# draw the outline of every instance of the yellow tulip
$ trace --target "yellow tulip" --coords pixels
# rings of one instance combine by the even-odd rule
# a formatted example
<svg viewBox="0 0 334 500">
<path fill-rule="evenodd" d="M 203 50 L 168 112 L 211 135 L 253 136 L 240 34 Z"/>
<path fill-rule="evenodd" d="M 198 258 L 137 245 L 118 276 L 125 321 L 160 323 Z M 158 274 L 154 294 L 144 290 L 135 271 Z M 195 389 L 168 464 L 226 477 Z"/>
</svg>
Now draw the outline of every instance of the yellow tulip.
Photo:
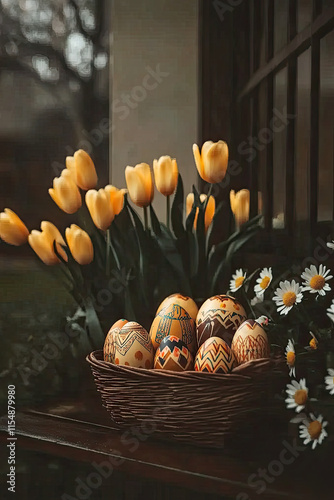
<svg viewBox="0 0 334 500">
<path fill-rule="evenodd" d="M 210 141 L 204 142 L 201 153 L 197 144 L 193 144 L 193 152 L 195 161 L 199 174 L 203 180 L 212 184 L 220 182 L 224 179 L 228 164 L 228 145 L 223 141 L 221 140 L 216 143 Z"/>
<path fill-rule="evenodd" d="M 68 260 L 67 255 L 61 245 L 65 245 L 65 242 L 58 229 L 51 223 L 47 221 L 43 221 L 41 224 L 41 231 L 33 230 L 28 237 L 28 240 L 31 247 L 42 261 L 47 265 L 51 266 L 60 263 L 60 259 L 57 256 L 54 250 L 54 242 L 56 242 L 57 251 L 66 262 Z"/>
<path fill-rule="evenodd" d="M 74 153 L 74 156 L 68 156 L 66 159 L 66 166 L 73 176 L 73 178 L 76 183 L 81 189 L 86 190 L 92 189 L 96 186 L 98 179 L 94 163 L 88 153 L 81 149 Z"/>
<path fill-rule="evenodd" d="M 114 218 L 115 214 L 110 194 L 108 190 L 102 188 L 98 190 L 89 190 L 86 194 L 85 201 L 93 221 L 96 226 L 100 229 L 104 231 L 108 229 L 112 222 Z"/>
<path fill-rule="evenodd" d="M 51 197 L 58 206 L 65 212 L 69 214 L 73 214 L 75 212 L 81 207 L 82 203 L 81 196 L 78 188 L 76 184 L 73 179 L 72 175 L 68 169 L 64 169 L 62 172 L 60 177 L 54 178 L 53 183 L 53 188 L 49 188 L 49 193 Z"/>
<path fill-rule="evenodd" d="M 136 167 L 127 166 L 125 170 L 125 174 L 126 182 L 129 194 L 131 199 L 137 206 L 142 207 L 146 207 L 152 202 L 154 194 L 154 187 L 152 175 L 149 165 L 145 163 L 142 163 L 135 166 Z"/>
<path fill-rule="evenodd" d="M 68 246 L 71 252 L 74 259 L 81 265 L 86 265 L 92 262 L 94 255 L 94 251 L 92 242 L 88 234 L 78 226 L 73 223 L 70 227 L 66 228 L 65 234 Z"/>
<path fill-rule="evenodd" d="M 231 209 L 234 215 L 237 226 L 240 227 L 241 225 L 249 220 L 250 200 L 250 191 L 247 189 L 242 189 L 236 193 L 235 193 L 234 189 L 230 191 L 230 203 Z"/>
<path fill-rule="evenodd" d="M 215 211 L 215 198 L 211 195 L 207 204 L 204 221 L 205 223 L 205 231 L 207 231 L 213 219 Z M 186 215 L 188 216 L 191 211 L 194 204 L 194 193 L 188 193 L 186 200 Z M 197 225 L 197 221 L 199 209 L 197 208 L 194 220 L 194 228 L 196 229 Z M 201 193 L 200 200 L 203 204 L 206 199 L 207 199 L 207 195 Z"/>
<path fill-rule="evenodd" d="M 110 185 L 108 185 L 104 188 L 107 193 L 109 193 L 113 209 L 114 214 L 117 215 L 122 211 L 124 204 L 124 194 L 128 191 L 125 189 L 119 189 L 114 186 Z"/>
<path fill-rule="evenodd" d="M 29 233 L 28 229 L 22 221 L 11 209 L 5 208 L 4 212 L 0 213 L 0 238 L 4 240 L 7 243 L 12 245 L 19 246 L 27 242 Z"/>
<path fill-rule="evenodd" d="M 163 156 L 158 160 L 154 159 L 153 166 L 154 174 L 156 186 L 159 192 L 165 196 L 169 196 L 173 194 L 176 188 L 178 179 L 178 168 L 177 164 L 176 159 L 173 159 L 169 156 Z"/>
</svg>

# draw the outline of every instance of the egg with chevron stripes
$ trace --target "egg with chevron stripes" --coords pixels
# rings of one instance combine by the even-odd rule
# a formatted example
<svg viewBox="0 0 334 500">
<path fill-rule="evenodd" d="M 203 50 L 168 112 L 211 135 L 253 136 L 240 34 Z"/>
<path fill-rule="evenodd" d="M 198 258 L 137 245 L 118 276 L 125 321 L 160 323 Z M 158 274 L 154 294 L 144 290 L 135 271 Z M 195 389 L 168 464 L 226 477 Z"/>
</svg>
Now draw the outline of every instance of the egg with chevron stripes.
<svg viewBox="0 0 334 500">
<path fill-rule="evenodd" d="M 267 358 L 270 356 L 270 346 L 266 332 L 258 322 L 248 318 L 237 330 L 233 338 L 231 347 L 239 364 L 242 364 L 248 361 L 256 359 Z"/>
<path fill-rule="evenodd" d="M 155 354 L 154 367 L 156 369 L 176 371 L 184 371 L 193 370 L 193 357 L 189 350 L 182 340 L 174 336 L 166 336 L 161 342 Z"/>
<path fill-rule="evenodd" d="M 133 367 L 149 369 L 153 368 L 154 354 L 154 349 L 148 332 L 141 325 L 136 322 L 127 322 L 115 335 L 114 341 L 115 345 L 115 351 L 114 355 L 115 359 L 114 363 L 117 365 L 129 366 Z"/>
<path fill-rule="evenodd" d="M 224 340 L 230 347 L 234 333 L 246 319 L 246 313 L 242 305 L 233 297 L 226 295 L 216 295 L 206 300 L 199 310 L 196 321 L 196 333 L 198 346 L 201 346 L 205 341 L 211 337 L 218 337 Z"/>
<path fill-rule="evenodd" d="M 195 327 L 195 322 L 184 308 L 180 305 L 172 302 L 158 312 L 151 325 L 150 334 L 153 346 L 156 350 L 164 338 L 171 335 L 177 337 L 184 342 L 188 349 L 194 354 L 196 353 L 197 347 Z"/>
<path fill-rule="evenodd" d="M 195 371 L 215 373 L 228 373 L 233 370 L 233 368 L 237 366 L 237 363 L 233 352 L 227 343 L 219 337 L 211 337 L 202 344 L 197 353 L 195 359 Z"/>
</svg>

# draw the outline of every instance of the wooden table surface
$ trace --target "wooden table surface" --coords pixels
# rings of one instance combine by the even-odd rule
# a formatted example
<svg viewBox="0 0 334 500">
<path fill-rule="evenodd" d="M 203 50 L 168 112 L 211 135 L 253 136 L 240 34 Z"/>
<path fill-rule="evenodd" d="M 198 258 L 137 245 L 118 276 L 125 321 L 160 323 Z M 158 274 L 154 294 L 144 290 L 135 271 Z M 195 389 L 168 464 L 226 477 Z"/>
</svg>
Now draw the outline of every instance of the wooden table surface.
<svg viewBox="0 0 334 500">
<path fill-rule="evenodd" d="M 108 414 L 101 404 L 100 397 L 93 386 L 83 397 L 58 401 L 34 408 L 28 408 L 17 413 L 16 424 L 17 449 L 32 450 L 58 457 L 64 457 L 78 462 L 99 463 L 108 460 L 121 472 L 140 478 L 152 478 L 163 483 L 178 485 L 193 491 L 195 498 L 206 498 L 205 493 L 240 500 L 247 500 L 258 498 L 269 500 L 282 499 L 310 499 L 325 500 L 333 497 L 331 480 L 332 459 L 307 449 L 295 452 L 282 452 L 293 439 L 276 434 L 274 430 L 260 428 L 252 429 L 248 437 L 238 436 L 228 443 L 225 450 L 213 450 L 156 440 L 141 433 L 137 437 L 114 429 Z M 0 437 L 3 442 L 7 439 L 7 418 L 3 416 L 0 420 Z M 280 460 L 284 455 L 285 465 Z"/>
</svg>

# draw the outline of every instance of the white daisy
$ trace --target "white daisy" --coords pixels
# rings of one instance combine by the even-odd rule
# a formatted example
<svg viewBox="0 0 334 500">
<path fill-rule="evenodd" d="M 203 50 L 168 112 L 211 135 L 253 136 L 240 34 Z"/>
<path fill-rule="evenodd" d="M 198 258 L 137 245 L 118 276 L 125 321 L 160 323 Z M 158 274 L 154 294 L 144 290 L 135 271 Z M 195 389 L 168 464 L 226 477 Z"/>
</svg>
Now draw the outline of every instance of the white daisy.
<svg viewBox="0 0 334 500">
<path fill-rule="evenodd" d="M 294 345 L 294 341 L 290 339 L 288 342 L 285 352 L 286 354 L 286 361 L 288 366 L 290 370 L 289 375 L 295 377 L 295 358 L 296 358 Z"/>
<path fill-rule="evenodd" d="M 334 369 L 329 368 L 328 371 L 328 376 L 325 377 L 326 389 L 331 393 L 329 394 L 334 395 Z"/>
<path fill-rule="evenodd" d="M 272 269 L 271 267 L 269 268 L 264 268 L 261 272 L 259 277 L 256 282 L 257 283 L 254 288 L 254 291 L 257 296 L 259 296 L 263 295 L 265 291 L 269 286 L 271 282 L 273 277 L 272 273 Z"/>
<path fill-rule="evenodd" d="M 304 439 L 303 444 L 306 445 L 312 441 L 312 449 L 316 449 L 315 448 L 317 444 L 321 444 L 324 439 L 328 434 L 325 428 L 329 423 L 324 421 L 322 415 L 320 415 L 316 418 L 314 414 L 310 413 L 310 419 L 305 420 L 299 427 L 300 433 L 299 431 L 300 438 Z"/>
<path fill-rule="evenodd" d="M 259 325 L 263 326 L 267 326 L 269 322 L 269 320 L 267 316 L 263 315 L 261 316 L 255 320 Z"/>
<path fill-rule="evenodd" d="M 327 314 L 330 319 L 334 322 L 334 300 L 333 300 L 331 305 L 327 310 Z"/>
<path fill-rule="evenodd" d="M 291 384 L 287 384 L 286 392 L 288 396 L 285 401 L 286 401 L 288 409 L 295 409 L 297 413 L 298 413 L 304 409 L 308 399 L 308 388 L 306 387 L 306 383 L 305 379 L 301 379 L 299 383 L 295 380 L 292 380 Z"/>
<path fill-rule="evenodd" d="M 325 282 L 333 278 L 333 276 L 328 274 L 332 271 L 326 270 L 326 266 L 320 264 L 318 271 L 315 265 L 311 265 L 310 268 L 306 268 L 300 277 L 304 280 L 302 291 L 308 291 L 311 293 L 317 293 L 320 295 L 325 295 L 326 292 L 331 290 L 331 287 Z"/>
<path fill-rule="evenodd" d="M 261 295 L 256 295 L 252 298 L 250 302 L 251 306 L 254 306 L 258 304 L 263 302 L 264 300 L 264 296 L 263 294 Z"/>
<path fill-rule="evenodd" d="M 236 270 L 236 272 L 233 276 L 232 274 L 232 279 L 230 282 L 230 290 L 233 292 L 235 292 L 242 287 L 243 284 L 246 277 L 246 273 L 244 273 L 242 269 Z"/>
<path fill-rule="evenodd" d="M 330 242 L 327 242 L 327 247 L 333 249 L 334 249 L 334 241 Z"/>
<path fill-rule="evenodd" d="M 300 303 L 303 297 L 301 286 L 293 280 L 290 282 L 286 280 L 280 282 L 279 286 L 276 290 L 273 299 L 276 302 L 277 310 L 282 315 L 287 315 L 292 308 L 295 304 Z"/>
</svg>

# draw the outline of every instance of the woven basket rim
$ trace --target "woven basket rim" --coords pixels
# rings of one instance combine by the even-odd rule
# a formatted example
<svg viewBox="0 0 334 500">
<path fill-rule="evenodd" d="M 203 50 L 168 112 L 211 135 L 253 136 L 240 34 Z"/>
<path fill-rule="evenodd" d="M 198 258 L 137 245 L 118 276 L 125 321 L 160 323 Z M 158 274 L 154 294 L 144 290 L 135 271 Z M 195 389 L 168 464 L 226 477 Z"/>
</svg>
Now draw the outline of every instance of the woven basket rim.
<svg viewBox="0 0 334 500">
<path fill-rule="evenodd" d="M 234 368 L 231 372 L 226 374 L 191 371 L 178 372 L 174 371 L 157 369 L 149 369 L 133 367 L 121 365 L 116 365 L 103 360 L 103 350 L 96 350 L 87 355 L 86 359 L 89 364 L 99 370 L 127 375 L 138 375 L 143 377 L 156 378 L 161 378 L 166 377 L 170 379 L 197 379 L 201 378 L 202 380 L 206 377 L 211 377 L 211 380 L 235 379 L 241 381 L 249 380 L 262 375 L 271 368 L 275 368 L 276 362 L 273 358 L 263 358 L 249 361 Z"/>
</svg>

